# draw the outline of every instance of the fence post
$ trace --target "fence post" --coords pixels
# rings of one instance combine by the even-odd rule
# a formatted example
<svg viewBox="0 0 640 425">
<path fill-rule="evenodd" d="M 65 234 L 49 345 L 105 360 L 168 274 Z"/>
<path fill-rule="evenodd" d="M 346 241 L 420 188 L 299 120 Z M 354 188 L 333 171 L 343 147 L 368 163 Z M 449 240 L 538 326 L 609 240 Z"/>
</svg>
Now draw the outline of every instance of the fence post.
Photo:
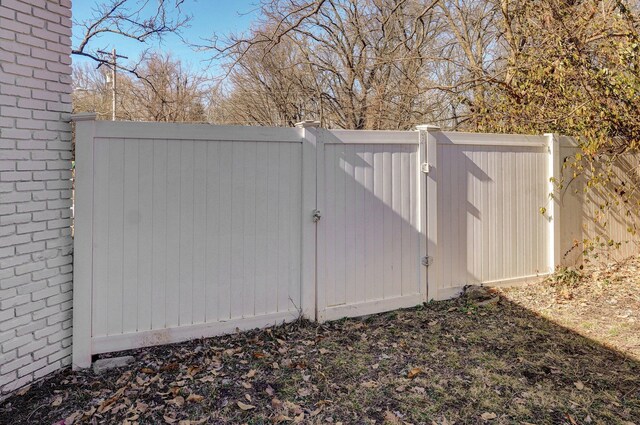
<svg viewBox="0 0 640 425">
<path fill-rule="evenodd" d="M 94 142 L 96 118 L 96 113 L 74 114 L 71 119 L 76 124 L 75 133 L 75 191 L 74 224 L 73 299 L 72 366 L 74 370 L 90 367 L 91 363 L 92 310 L 93 236 L 92 232 L 93 202 L 93 192 Z"/>
<path fill-rule="evenodd" d="M 421 282 L 424 301 L 437 298 L 437 289 L 436 272 L 439 265 L 439 260 L 436 256 L 438 239 L 437 195 L 437 142 L 433 132 L 440 131 L 440 127 L 432 125 L 420 125 L 416 127 L 419 133 L 419 160 L 418 169 L 419 175 L 420 223 L 422 236 L 420 249 L 421 255 L 428 266 L 425 273 L 421 273 L 422 280 Z"/>
<path fill-rule="evenodd" d="M 302 219 L 301 274 L 301 304 L 300 309 L 303 316 L 311 320 L 316 320 L 316 258 L 317 228 L 314 216 L 317 204 L 317 141 L 319 122 L 308 120 L 296 124 L 296 127 L 300 128 L 302 133 Z"/>
<path fill-rule="evenodd" d="M 559 265 L 561 261 L 560 234 L 560 210 L 558 189 L 558 185 L 561 181 L 560 151 L 559 146 L 559 139 L 557 135 L 553 133 L 544 133 L 547 140 L 548 151 L 549 155 L 548 168 L 548 187 L 549 199 L 547 211 L 546 211 L 549 223 L 548 228 L 548 261 L 551 274 L 555 271 L 555 267 Z"/>
</svg>

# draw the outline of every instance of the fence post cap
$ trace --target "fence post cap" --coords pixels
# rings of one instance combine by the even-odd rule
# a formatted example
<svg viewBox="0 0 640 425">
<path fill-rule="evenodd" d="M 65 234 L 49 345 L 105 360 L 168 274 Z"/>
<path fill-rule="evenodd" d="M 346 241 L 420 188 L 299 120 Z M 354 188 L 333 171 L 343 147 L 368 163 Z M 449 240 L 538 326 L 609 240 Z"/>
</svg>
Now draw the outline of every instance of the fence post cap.
<svg viewBox="0 0 640 425">
<path fill-rule="evenodd" d="M 91 121 L 96 120 L 97 116 L 97 113 L 93 112 L 85 112 L 87 113 L 82 113 L 72 114 L 71 117 L 71 121 L 73 122 L 86 121 Z"/>
<path fill-rule="evenodd" d="M 440 126 L 429 124 L 426 124 L 422 125 L 417 125 L 416 128 L 419 131 L 437 131 L 441 130 Z"/>
<path fill-rule="evenodd" d="M 316 128 L 320 126 L 320 121 L 310 120 L 305 120 L 295 124 L 296 127 L 301 128 Z"/>
</svg>

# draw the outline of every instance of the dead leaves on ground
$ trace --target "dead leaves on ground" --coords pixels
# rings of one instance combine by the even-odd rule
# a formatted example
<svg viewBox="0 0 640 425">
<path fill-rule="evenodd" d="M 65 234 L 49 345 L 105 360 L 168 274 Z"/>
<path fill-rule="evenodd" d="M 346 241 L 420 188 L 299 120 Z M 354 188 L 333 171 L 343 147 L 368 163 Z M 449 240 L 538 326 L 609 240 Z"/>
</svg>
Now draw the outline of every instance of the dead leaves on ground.
<svg viewBox="0 0 640 425">
<path fill-rule="evenodd" d="M 416 367 L 411 369 L 410 369 L 408 373 L 407 374 L 407 378 L 409 379 L 413 379 L 424 372 L 422 368 Z"/>
<path fill-rule="evenodd" d="M 241 410 L 246 411 L 255 409 L 255 406 L 253 405 L 247 404 L 240 401 L 237 401 L 237 405 Z"/>
<path fill-rule="evenodd" d="M 558 418 L 563 423 L 606 423 L 601 413 L 630 416 L 639 410 L 621 399 L 631 397 L 640 384 L 628 363 L 618 363 L 586 344 L 582 344 L 525 313 L 503 301 L 489 313 L 470 310 L 461 302 L 451 301 L 409 311 L 400 311 L 363 320 L 350 320 L 319 325 L 299 324 L 138 351 L 136 366 L 98 377 L 88 373 L 67 373 L 39 399 L 44 407 L 34 413 L 30 422 L 56 424 L 101 423 L 194 425 L 202 423 L 360 423 L 371 422 L 403 425 L 424 422 L 440 425 L 458 423 L 549 423 Z M 21 412 L 31 412 L 36 406 L 20 405 L 17 394 L 13 399 L 15 422 L 28 422 Z M 607 360 L 607 374 L 594 364 L 596 359 Z M 602 407 L 598 411 L 585 411 L 592 402 Z M 626 378 L 616 380 L 607 378 L 610 372 Z M 36 387 L 24 392 L 32 401 Z M 544 406 L 561 406 L 552 412 Z M 571 355 L 557 355 L 560 350 Z"/>
</svg>

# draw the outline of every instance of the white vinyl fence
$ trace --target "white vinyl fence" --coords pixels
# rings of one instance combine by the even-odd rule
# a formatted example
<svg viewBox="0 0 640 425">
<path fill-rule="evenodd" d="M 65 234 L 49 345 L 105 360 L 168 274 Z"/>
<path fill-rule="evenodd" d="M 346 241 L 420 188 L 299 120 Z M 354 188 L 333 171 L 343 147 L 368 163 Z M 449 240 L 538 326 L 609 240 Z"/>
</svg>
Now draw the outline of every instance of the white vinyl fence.
<svg viewBox="0 0 640 425">
<path fill-rule="evenodd" d="M 470 283 L 502 284 L 534 279 L 549 273 L 559 261 L 559 220 L 553 219 L 557 209 L 549 179 L 559 174 L 558 140 L 552 136 L 526 136 L 452 133 L 425 126 L 415 131 L 329 131 L 308 124 L 295 128 L 234 127 L 205 125 L 95 121 L 91 115 L 76 116 L 76 190 L 73 367 L 88 367 L 94 354 L 185 340 L 273 324 L 302 316 L 319 321 L 381 312 L 454 296 Z"/>
</svg>

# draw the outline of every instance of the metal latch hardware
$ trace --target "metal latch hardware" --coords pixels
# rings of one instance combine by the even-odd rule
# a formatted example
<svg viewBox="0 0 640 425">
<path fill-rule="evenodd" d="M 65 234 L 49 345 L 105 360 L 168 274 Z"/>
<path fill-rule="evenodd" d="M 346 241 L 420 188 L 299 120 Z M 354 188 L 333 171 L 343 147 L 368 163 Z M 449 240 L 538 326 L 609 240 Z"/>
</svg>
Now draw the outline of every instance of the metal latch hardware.
<svg viewBox="0 0 640 425">
<path fill-rule="evenodd" d="M 427 267 L 431 265 L 433 261 L 433 257 L 429 256 L 425 256 L 427 257 L 422 257 L 421 261 L 422 263 L 422 265 L 427 266 Z"/>
<path fill-rule="evenodd" d="M 426 162 L 422 163 L 421 164 L 421 172 L 427 174 L 429 173 L 430 168 L 430 164 Z"/>
<path fill-rule="evenodd" d="M 313 220 L 314 224 L 315 223 L 319 222 L 322 216 L 320 210 L 315 209 L 314 211 L 313 209 L 313 216 L 312 214 Z"/>
</svg>

